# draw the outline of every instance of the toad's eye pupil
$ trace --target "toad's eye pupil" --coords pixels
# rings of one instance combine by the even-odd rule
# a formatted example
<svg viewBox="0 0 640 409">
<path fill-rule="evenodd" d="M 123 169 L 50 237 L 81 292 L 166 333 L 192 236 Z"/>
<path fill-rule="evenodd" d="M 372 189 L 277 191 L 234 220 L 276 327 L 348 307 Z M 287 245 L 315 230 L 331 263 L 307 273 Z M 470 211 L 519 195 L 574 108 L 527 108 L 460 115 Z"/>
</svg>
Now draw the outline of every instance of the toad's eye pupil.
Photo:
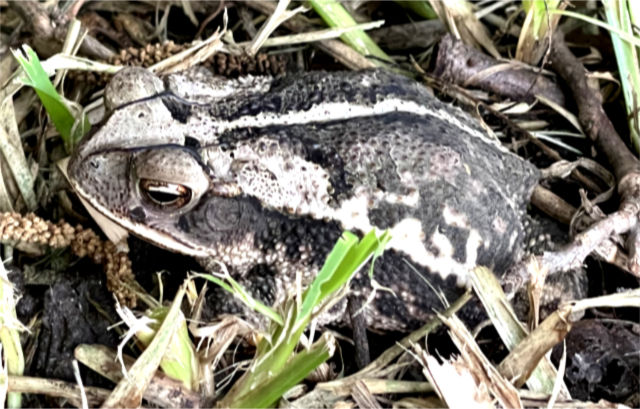
<svg viewBox="0 0 640 409">
<path fill-rule="evenodd" d="M 165 208 L 176 209 L 185 206 L 191 200 L 191 190 L 183 185 L 147 179 L 140 179 L 140 189 L 145 198 L 161 208 Z"/>
<path fill-rule="evenodd" d="M 147 193 L 152 200 L 158 203 L 164 203 L 169 204 L 174 202 L 179 199 L 180 196 L 176 195 L 173 193 L 149 190 Z"/>
</svg>

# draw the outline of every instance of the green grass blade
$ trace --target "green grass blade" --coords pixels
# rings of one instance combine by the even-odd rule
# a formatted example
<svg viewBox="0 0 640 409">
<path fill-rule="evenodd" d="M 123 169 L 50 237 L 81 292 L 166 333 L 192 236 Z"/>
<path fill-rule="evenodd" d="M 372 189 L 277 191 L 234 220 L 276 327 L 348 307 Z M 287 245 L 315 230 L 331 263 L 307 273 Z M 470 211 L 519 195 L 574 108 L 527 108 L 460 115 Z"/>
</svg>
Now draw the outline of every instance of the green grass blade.
<svg viewBox="0 0 640 409">
<path fill-rule="evenodd" d="M 353 247 L 357 244 L 358 240 L 356 236 L 349 232 L 344 232 L 328 256 L 322 268 L 304 295 L 301 309 L 298 317 L 302 319 L 305 317 L 310 316 L 312 309 L 317 305 L 321 303 L 321 300 L 326 291 L 323 291 L 323 285 L 330 283 L 332 279 Z M 334 283 L 333 287 L 340 284 Z"/>
<path fill-rule="evenodd" d="M 210 274 L 196 274 L 193 276 L 203 278 L 214 283 L 235 296 L 248 307 L 261 314 L 280 325 L 284 324 L 282 317 L 274 309 L 255 299 L 235 280 L 230 275 L 225 275 L 225 279 L 230 283 L 228 284 L 223 280 Z"/>
<path fill-rule="evenodd" d="M 635 148 L 636 152 L 640 152 L 640 138 L 639 131 L 640 111 L 640 96 L 638 93 L 640 89 L 640 64 L 638 58 L 638 49 L 631 44 L 623 40 L 618 33 L 610 30 L 610 34 L 616 58 L 627 112 L 629 119 L 630 138 Z M 604 0 L 603 5 L 607 22 L 618 30 L 627 34 L 633 37 L 632 5 L 633 1 L 619 0 Z"/>
<path fill-rule="evenodd" d="M 522 4 L 524 9 L 528 13 L 532 13 L 533 17 L 532 26 L 532 31 L 538 38 L 545 33 L 541 33 L 542 26 L 546 23 L 547 18 L 546 13 L 545 1 L 524 0 Z"/>
<path fill-rule="evenodd" d="M 165 353 L 172 342 L 180 324 L 179 318 L 182 313 L 180 308 L 186 291 L 183 284 L 178 290 L 170 307 L 163 321 L 149 345 L 130 368 L 128 372 L 128 376 L 123 378 L 118 384 L 104 403 L 102 407 L 136 407 L 140 406 L 143 394 L 147 388 L 156 370 L 160 365 Z"/>
<path fill-rule="evenodd" d="M 303 297 L 303 303 L 298 320 L 304 320 L 314 307 L 320 304 L 349 280 L 369 258 L 380 256 L 390 238 L 389 232 L 385 231 L 379 238 L 373 229 L 359 241 L 356 236 L 349 232 L 344 232 L 327 259 L 322 269 Z"/>
<path fill-rule="evenodd" d="M 640 47 L 640 38 L 634 36 L 620 29 L 609 24 L 592 17 L 587 16 L 579 13 L 565 10 L 559 10 L 557 9 L 548 11 L 553 14 L 554 13 L 560 14 L 564 16 L 571 17 L 582 20 L 597 26 L 605 29 L 616 34 L 623 40 L 637 47 Z"/>
<path fill-rule="evenodd" d="M 375 57 L 373 61 L 376 65 L 384 66 L 393 62 L 389 56 L 362 30 L 352 30 L 340 36 L 341 39 L 362 55 Z M 316 12 L 325 22 L 329 27 L 350 27 L 357 24 L 353 18 L 338 1 L 332 0 L 311 0 L 310 4 Z"/>
<path fill-rule="evenodd" d="M 25 45 L 22 53 L 18 51 L 12 50 L 14 56 L 25 72 L 27 77 L 24 82 L 25 85 L 33 87 L 59 133 L 64 141 L 65 148 L 69 154 L 75 145 L 80 139 L 90 128 L 89 122 L 84 114 L 76 126 L 76 119 L 68 107 L 63 98 L 59 95 L 41 64 L 37 54 L 29 47 Z"/>
<path fill-rule="evenodd" d="M 199 371 L 195 348 L 190 338 L 184 315 L 180 313 L 177 318 L 180 322 L 173 336 L 173 340 L 167 349 L 161 362 L 160 366 L 165 374 L 174 379 L 181 381 L 186 388 L 190 390 L 197 390 Z M 153 330 L 157 332 L 167 315 L 169 307 L 159 307 L 152 310 L 147 316 L 155 321 L 150 325 Z M 151 340 L 143 343 L 148 346 Z"/>
<path fill-rule="evenodd" d="M 374 255 L 379 255 L 389 239 L 388 232 L 383 233 L 379 238 L 374 229 L 361 240 L 351 233 L 345 231 L 327 257 L 325 264 L 304 294 L 300 306 L 293 297 L 285 303 L 285 325 L 272 325 L 269 336 L 259 344 L 252 366 L 235 385 L 221 403 L 222 406 L 239 407 L 263 407 L 275 403 L 284 392 L 306 377 L 308 373 L 329 357 L 331 353 L 317 353 L 313 348 L 293 354 L 303 332 L 311 320 L 313 310 L 331 297 L 339 294 L 338 290 Z"/>
<path fill-rule="evenodd" d="M 313 344 L 308 350 L 304 350 L 294 356 L 290 361 L 288 365 L 288 370 L 280 372 L 263 384 L 261 388 L 252 390 L 234 401 L 229 402 L 229 407 L 248 408 L 259 408 L 272 407 L 281 397 L 281 396 L 293 386 L 300 382 L 313 370 L 333 355 L 334 345 L 335 342 L 333 338 L 327 335 L 323 335 L 320 339 Z"/>
<path fill-rule="evenodd" d="M 515 58 L 528 64 L 533 65 L 537 65 L 543 57 L 547 50 L 550 31 L 554 29 L 561 15 L 551 13 L 559 7 L 559 0 L 546 0 L 542 1 L 528 0 L 521 3 L 526 13 L 525 21 L 523 22 L 516 49 Z"/>
</svg>

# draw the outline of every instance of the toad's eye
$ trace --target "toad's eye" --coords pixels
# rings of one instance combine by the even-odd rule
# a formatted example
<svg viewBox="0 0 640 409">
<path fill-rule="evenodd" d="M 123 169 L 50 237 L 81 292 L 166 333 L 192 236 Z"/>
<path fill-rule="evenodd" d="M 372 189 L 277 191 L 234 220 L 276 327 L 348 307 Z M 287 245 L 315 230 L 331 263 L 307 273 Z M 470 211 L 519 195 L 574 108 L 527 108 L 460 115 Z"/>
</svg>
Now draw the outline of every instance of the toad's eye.
<svg viewBox="0 0 640 409">
<path fill-rule="evenodd" d="M 178 209 L 183 207 L 189 203 L 192 197 L 192 190 L 183 185 L 148 179 L 141 179 L 139 183 L 140 190 L 145 198 L 161 208 L 170 209 Z"/>
</svg>

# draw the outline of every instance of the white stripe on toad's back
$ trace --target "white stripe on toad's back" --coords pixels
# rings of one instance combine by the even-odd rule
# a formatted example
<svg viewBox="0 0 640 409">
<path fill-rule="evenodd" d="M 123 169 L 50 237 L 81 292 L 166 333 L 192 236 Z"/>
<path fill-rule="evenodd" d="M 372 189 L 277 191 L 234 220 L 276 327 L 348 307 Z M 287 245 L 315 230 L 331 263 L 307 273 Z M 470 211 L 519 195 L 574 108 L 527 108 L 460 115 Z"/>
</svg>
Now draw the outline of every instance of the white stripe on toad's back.
<svg viewBox="0 0 640 409">
<path fill-rule="evenodd" d="M 290 125 L 305 124 L 349 119 L 359 117 L 378 116 L 395 112 L 401 112 L 424 116 L 435 117 L 442 120 L 446 123 L 457 127 L 463 132 L 481 139 L 486 143 L 494 145 L 504 152 L 509 152 L 499 142 L 489 138 L 482 132 L 463 123 L 456 117 L 443 109 L 434 110 L 430 107 L 413 102 L 396 98 L 389 98 L 371 105 L 358 105 L 351 102 L 330 102 L 313 105 L 310 109 L 303 111 L 292 111 L 281 113 L 264 112 L 249 116 L 244 116 L 234 120 L 227 121 L 216 118 L 212 125 L 220 133 L 235 129 L 250 127 L 264 127 L 276 125 Z"/>
</svg>

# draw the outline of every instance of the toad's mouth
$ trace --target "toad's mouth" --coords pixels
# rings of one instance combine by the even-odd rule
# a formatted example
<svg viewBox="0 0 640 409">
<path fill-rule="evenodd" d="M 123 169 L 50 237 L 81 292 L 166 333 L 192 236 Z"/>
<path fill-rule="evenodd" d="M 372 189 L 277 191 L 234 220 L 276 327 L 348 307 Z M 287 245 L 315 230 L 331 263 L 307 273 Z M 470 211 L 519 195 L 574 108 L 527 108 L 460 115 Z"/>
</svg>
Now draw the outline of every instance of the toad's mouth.
<svg viewBox="0 0 640 409">
<path fill-rule="evenodd" d="M 129 232 L 139 238 L 166 250 L 198 258 L 212 256 L 207 248 L 182 239 L 171 233 L 167 230 L 157 228 L 152 225 L 135 221 L 130 217 L 114 213 L 97 201 L 90 198 L 79 187 L 75 186 L 74 187 L 84 206 L 109 239 L 120 248 L 126 245 L 126 241 Z"/>
</svg>

